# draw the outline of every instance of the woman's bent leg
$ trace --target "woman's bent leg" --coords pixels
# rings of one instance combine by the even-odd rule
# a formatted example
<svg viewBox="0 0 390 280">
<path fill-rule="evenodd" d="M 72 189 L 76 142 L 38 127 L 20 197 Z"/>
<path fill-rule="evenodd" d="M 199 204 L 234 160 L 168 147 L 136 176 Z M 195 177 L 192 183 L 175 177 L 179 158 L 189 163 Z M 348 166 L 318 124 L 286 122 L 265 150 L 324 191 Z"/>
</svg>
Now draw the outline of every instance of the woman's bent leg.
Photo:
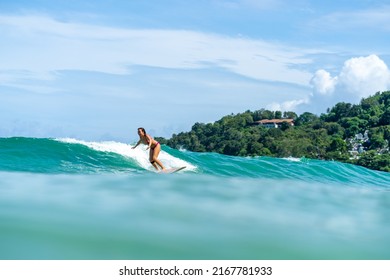
<svg viewBox="0 0 390 280">
<path fill-rule="evenodd" d="M 156 169 L 158 169 L 156 165 L 157 164 L 161 169 L 165 169 L 165 168 L 161 162 L 158 158 L 159 152 L 160 154 L 161 149 L 160 145 L 157 145 L 155 148 L 150 151 L 150 160 L 153 165 Z"/>
<path fill-rule="evenodd" d="M 161 149 L 160 145 L 157 145 L 154 149 L 150 149 L 150 161 L 153 166 L 158 170 L 158 165 L 161 169 L 165 169 L 165 168 L 161 162 L 158 158 L 159 152 L 160 154 Z"/>
</svg>

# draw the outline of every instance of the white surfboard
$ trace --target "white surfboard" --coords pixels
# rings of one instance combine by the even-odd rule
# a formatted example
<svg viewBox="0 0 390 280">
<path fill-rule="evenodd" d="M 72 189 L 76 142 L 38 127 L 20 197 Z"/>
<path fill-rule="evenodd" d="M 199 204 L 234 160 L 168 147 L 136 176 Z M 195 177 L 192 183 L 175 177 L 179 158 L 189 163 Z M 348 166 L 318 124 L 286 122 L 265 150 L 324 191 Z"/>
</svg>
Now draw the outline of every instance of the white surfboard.
<svg viewBox="0 0 390 280">
<path fill-rule="evenodd" d="M 170 168 L 163 170 L 162 170 L 157 173 L 167 174 L 174 173 L 184 169 L 185 168 L 187 167 L 185 166 L 177 168 Z"/>
</svg>

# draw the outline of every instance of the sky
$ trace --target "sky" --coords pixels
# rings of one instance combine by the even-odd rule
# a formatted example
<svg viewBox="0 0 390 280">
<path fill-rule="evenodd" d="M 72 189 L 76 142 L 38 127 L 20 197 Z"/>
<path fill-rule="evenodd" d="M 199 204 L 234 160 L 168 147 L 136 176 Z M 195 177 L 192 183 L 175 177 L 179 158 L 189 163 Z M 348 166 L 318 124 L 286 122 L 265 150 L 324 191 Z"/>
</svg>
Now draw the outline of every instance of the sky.
<svg viewBox="0 0 390 280">
<path fill-rule="evenodd" d="M 362 98 L 390 89 L 390 1 L 349 0 L 325 1 L 303 0 L 147 0 L 14 0 L 0 2 L 0 137 L 22 136 L 26 137 L 75 138 L 85 140 L 133 142 L 137 140 L 137 127 L 144 127 L 151 136 L 171 137 L 173 133 L 189 131 L 195 122 L 211 123 L 226 115 L 263 109 L 314 113 L 319 115 L 338 102 L 359 103 Z"/>
</svg>

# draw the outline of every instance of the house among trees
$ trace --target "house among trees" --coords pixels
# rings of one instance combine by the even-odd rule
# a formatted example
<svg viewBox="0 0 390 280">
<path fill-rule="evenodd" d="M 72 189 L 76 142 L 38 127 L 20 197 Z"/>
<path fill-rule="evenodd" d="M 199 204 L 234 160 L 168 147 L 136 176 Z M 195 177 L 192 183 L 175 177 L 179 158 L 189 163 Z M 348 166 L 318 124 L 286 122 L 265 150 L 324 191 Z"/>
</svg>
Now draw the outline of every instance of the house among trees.
<svg viewBox="0 0 390 280">
<path fill-rule="evenodd" d="M 257 124 L 265 127 L 266 128 L 277 128 L 281 127 L 282 124 L 285 123 L 291 126 L 295 125 L 294 124 L 294 119 L 265 119 L 254 122 Z"/>
</svg>

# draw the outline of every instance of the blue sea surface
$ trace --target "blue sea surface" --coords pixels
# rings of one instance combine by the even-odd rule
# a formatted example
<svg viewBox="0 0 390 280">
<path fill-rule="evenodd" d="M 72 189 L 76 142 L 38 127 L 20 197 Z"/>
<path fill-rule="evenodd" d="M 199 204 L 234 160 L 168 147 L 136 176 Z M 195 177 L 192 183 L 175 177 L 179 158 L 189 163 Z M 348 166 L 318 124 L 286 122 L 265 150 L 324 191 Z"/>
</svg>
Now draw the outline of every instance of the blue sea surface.
<svg viewBox="0 0 390 280">
<path fill-rule="evenodd" d="M 390 259 L 390 174 L 370 170 L 357 166 L 335 162 L 292 158 L 282 159 L 263 157 L 248 158 L 227 156 L 211 153 L 197 153 L 175 150 L 163 145 L 160 159 L 168 167 L 186 166 L 185 170 L 172 174 L 157 174 L 148 162 L 148 152 L 142 147 L 133 150 L 131 145 L 117 142 L 91 142 L 67 139 L 0 138 L 0 259 L 143 259 L 205 259 L 285 259 L 289 260 L 334 259 Z"/>
</svg>

